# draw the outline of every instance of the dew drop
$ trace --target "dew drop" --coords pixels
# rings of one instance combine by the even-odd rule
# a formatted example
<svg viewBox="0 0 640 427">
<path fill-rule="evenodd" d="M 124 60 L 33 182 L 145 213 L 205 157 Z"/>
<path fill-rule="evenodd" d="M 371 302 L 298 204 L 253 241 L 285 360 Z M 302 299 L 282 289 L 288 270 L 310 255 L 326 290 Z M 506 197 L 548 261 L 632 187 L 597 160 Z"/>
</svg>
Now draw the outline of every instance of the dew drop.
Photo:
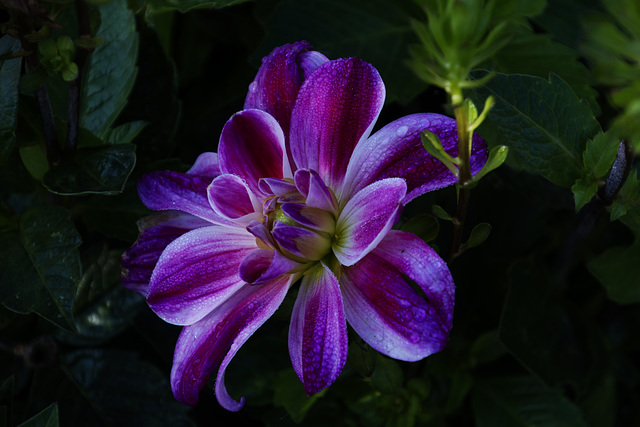
<svg viewBox="0 0 640 427">
<path fill-rule="evenodd" d="M 409 335 L 408 339 L 410 342 L 415 344 L 416 343 L 419 341 L 420 337 L 418 333 L 413 332 Z"/>
<path fill-rule="evenodd" d="M 248 88 L 249 92 L 254 93 L 257 91 L 258 84 L 256 83 L 258 82 L 253 81 L 249 86 Z"/>
<path fill-rule="evenodd" d="M 408 131 L 408 127 L 406 126 L 400 126 L 396 131 L 397 136 L 402 137 L 404 137 Z"/>
<path fill-rule="evenodd" d="M 424 309 L 420 308 L 416 308 L 413 312 L 413 316 L 416 321 L 420 322 L 425 319 L 426 315 L 426 311 Z"/>
</svg>

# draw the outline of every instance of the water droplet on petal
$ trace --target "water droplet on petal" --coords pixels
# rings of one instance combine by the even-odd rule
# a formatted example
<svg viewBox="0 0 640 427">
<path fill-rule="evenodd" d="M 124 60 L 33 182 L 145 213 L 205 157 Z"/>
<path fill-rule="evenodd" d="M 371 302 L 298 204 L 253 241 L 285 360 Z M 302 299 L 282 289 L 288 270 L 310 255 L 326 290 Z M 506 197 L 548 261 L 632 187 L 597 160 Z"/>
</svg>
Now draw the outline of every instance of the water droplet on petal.
<svg viewBox="0 0 640 427">
<path fill-rule="evenodd" d="M 397 136 L 402 137 L 404 137 L 408 131 L 408 127 L 403 125 L 404 126 L 400 126 L 396 131 Z"/>
<path fill-rule="evenodd" d="M 425 319 L 426 315 L 426 311 L 424 309 L 420 308 L 416 308 L 415 310 L 414 308 L 413 315 L 414 319 L 419 322 Z"/>
<path fill-rule="evenodd" d="M 250 91 L 248 92 L 255 93 L 257 91 L 258 87 L 258 86 L 257 82 L 253 81 L 249 86 L 248 90 Z"/>
<path fill-rule="evenodd" d="M 416 343 L 420 340 L 420 337 L 418 333 L 413 332 L 409 335 L 408 339 L 410 342 L 415 344 Z"/>
</svg>

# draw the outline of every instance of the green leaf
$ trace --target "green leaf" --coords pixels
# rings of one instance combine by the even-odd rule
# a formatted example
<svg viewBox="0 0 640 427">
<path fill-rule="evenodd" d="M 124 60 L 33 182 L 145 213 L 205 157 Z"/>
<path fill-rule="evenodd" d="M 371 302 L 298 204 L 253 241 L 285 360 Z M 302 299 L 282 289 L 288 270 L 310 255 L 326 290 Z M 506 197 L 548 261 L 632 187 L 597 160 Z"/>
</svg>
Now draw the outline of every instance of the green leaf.
<svg viewBox="0 0 640 427">
<path fill-rule="evenodd" d="M 14 148 L 16 139 L 15 132 L 17 121 L 18 98 L 20 73 L 21 67 L 21 56 L 14 59 L 0 60 L 0 164 L 4 163 L 8 158 L 9 154 Z M 0 55 L 16 51 L 20 49 L 20 45 L 19 41 L 9 35 L 5 35 L 0 40 Z"/>
<path fill-rule="evenodd" d="M 153 365 L 140 359 L 135 353 L 110 349 L 84 349 L 66 354 L 63 360 L 69 374 L 80 389 L 87 402 L 79 402 L 77 411 L 94 411 L 94 425 L 121 425 L 125 426 L 144 425 L 194 426 L 186 414 L 188 407 L 177 402 L 170 392 L 171 388 L 167 378 L 168 372 L 162 373 Z"/>
<path fill-rule="evenodd" d="M 209 0 L 150 0 L 147 2 L 150 11 L 155 13 L 159 12 L 176 10 L 180 12 L 186 12 L 193 9 L 210 8 L 214 8 L 218 9 L 229 6 L 242 3 L 249 0 L 217 0 L 213 1 Z"/>
<path fill-rule="evenodd" d="M 588 262 L 587 266 L 589 270 L 604 287 L 610 299 L 620 304 L 631 304 L 640 302 L 640 262 L 640 240 L 636 240 L 634 244 L 629 247 L 615 247 L 607 250 L 603 253 Z"/>
<path fill-rule="evenodd" d="M 23 423 L 20 424 L 19 427 L 59 427 L 58 408 L 57 403 L 53 403 L 43 410 Z"/>
<path fill-rule="evenodd" d="M 73 330 L 72 308 L 78 282 L 81 276 L 81 268 L 78 250 L 81 240 L 71 221 L 68 211 L 60 207 L 51 206 L 35 208 L 27 212 L 20 218 L 19 233 L 7 232 L 0 235 L 0 257 L 3 261 L 0 271 L 0 302 L 10 309 L 20 313 L 36 313 L 60 327 Z"/>
<path fill-rule="evenodd" d="M 113 145 L 120 144 L 127 144 L 131 143 L 147 124 L 145 121 L 134 121 L 133 122 L 129 122 L 108 130 L 105 135 L 104 141 L 109 144 Z"/>
<path fill-rule="evenodd" d="M 447 221 L 452 221 L 453 217 L 440 206 L 438 205 L 433 205 L 432 208 L 432 213 L 437 217 Z"/>
<path fill-rule="evenodd" d="M 43 185 L 50 191 L 56 194 L 67 195 L 92 194 L 117 194 L 122 192 L 127 179 L 133 170 L 136 160 L 134 144 L 119 144 L 115 145 L 91 148 L 82 148 L 77 150 L 73 163 L 52 168 L 43 178 Z"/>
<path fill-rule="evenodd" d="M 587 142 L 585 150 L 583 154 L 583 161 L 585 169 L 598 178 L 602 178 L 609 172 L 618 152 L 620 141 L 613 135 L 601 132 Z"/>
<path fill-rule="evenodd" d="M 470 236 L 468 240 L 465 244 L 465 249 L 476 247 L 483 243 L 488 237 L 493 227 L 488 223 L 478 223 L 472 230 Z"/>
<path fill-rule="evenodd" d="M 577 211 L 579 210 L 595 196 L 598 188 L 598 184 L 597 181 L 585 179 L 578 179 L 571 189 L 574 195 L 575 209 Z"/>
<path fill-rule="evenodd" d="M 612 221 L 624 217 L 623 222 L 640 234 L 640 182 L 638 178 L 637 170 L 632 169 L 613 202 L 611 208 L 610 220 Z"/>
<path fill-rule="evenodd" d="M 403 380 L 403 373 L 397 361 L 378 353 L 377 356 L 374 370 L 371 377 L 372 383 L 375 388 L 386 394 L 396 394 L 402 388 Z"/>
<path fill-rule="evenodd" d="M 253 56 L 254 61 L 258 61 L 275 47 L 297 40 L 308 40 L 315 50 L 321 51 L 332 58 L 357 56 L 374 65 L 379 72 L 385 84 L 387 92 L 387 101 L 397 101 L 405 105 L 427 87 L 404 63 L 407 58 L 407 45 L 418 41 L 410 23 L 411 13 L 405 9 L 412 10 L 410 2 L 391 2 L 384 0 L 352 0 L 347 2 L 340 0 L 308 0 L 304 1 L 287 0 L 280 2 L 266 24 L 266 37 Z"/>
<path fill-rule="evenodd" d="M 473 408 L 477 427 L 494 426 L 550 426 L 578 427 L 587 425 L 580 410 L 558 390 L 549 388 L 542 381 L 530 376 L 519 376 L 478 382 L 474 388 L 473 397 Z"/>
<path fill-rule="evenodd" d="M 128 9 L 126 0 L 114 0 L 99 7 L 101 23 L 96 37 L 101 38 L 103 43 L 90 54 L 85 70 L 82 88 L 80 114 L 80 126 L 91 131 L 102 139 L 126 104 L 130 92 L 133 86 L 137 72 L 136 62 L 138 51 L 138 38 L 134 14 Z"/>
<path fill-rule="evenodd" d="M 307 413 L 318 399 L 323 395 L 326 389 L 312 396 L 307 397 L 302 384 L 292 369 L 287 369 L 280 372 L 275 381 L 274 387 L 273 404 L 279 406 L 284 407 L 287 412 L 291 417 L 294 422 L 299 423 L 303 421 Z"/>
<path fill-rule="evenodd" d="M 569 188 L 581 177 L 582 155 L 587 141 L 599 131 L 600 127 L 588 105 L 577 98 L 569 86 L 558 76 L 551 74 L 549 80 L 527 75 L 512 75 L 498 74 L 485 85 L 472 91 L 470 95 L 477 105 L 483 103 L 488 96 L 494 96 L 497 101 L 480 131 L 488 141 L 509 146 L 513 154 L 519 158 L 522 167 L 531 172 L 538 173 L 555 184 Z M 474 79 L 482 78 L 486 72 L 475 72 Z M 489 124 L 488 134 L 484 134 L 485 124 Z"/>
<path fill-rule="evenodd" d="M 481 170 L 473 177 L 474 181 L 478 181 L 487 174 L 501 166 L 506 160 L 508 155 L 509 150 L 508 146 L 502 145 L 491 148 L 487 161 Z"/>
<path fill-rule="evenodd" d="M 439 232 L 439 224 L 437 219 L 435 216 L 426 214 L 419 214 L 408 220 L 401 228 L 404 231 L 410 232 L 416 235 L 426 242 L 430 242 L 436 238 Z"/>
</svg>

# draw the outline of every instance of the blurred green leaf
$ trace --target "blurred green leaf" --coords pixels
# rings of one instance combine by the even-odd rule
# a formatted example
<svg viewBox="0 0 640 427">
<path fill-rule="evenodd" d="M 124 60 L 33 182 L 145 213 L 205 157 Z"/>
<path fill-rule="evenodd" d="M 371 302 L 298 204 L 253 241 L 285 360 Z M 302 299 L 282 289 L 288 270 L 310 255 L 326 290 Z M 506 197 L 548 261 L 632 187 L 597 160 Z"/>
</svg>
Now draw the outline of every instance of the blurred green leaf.
<svg viewBox="0 0 640 427">
<path fill-rule="evenodd" d="M 615 247 L 607 250 L 600 255 L 589 261 L 587 265 L 589 270 L 605 288 L 610 299 L 620 304 L 631 304 L 640 302 L 640 255 L 640 240 L 636 240 L 634 244 L 629 247 Z"/>
<path fill-rule="evenodd" d="M 620 141 L 613 135 L 601 132 L 587 142 L 585 150 L 583 154 L 583 161 L 585 169 L 591 174 L 597 178 L 602 178 L 609 172 L 618 152 Z"/>
<path fill-rule="evenodd" d="M 309 397 L 306 396 L 303 385 L 295 373 L 292 369 L 287 369 L 280 372 L 275 381 L 274 388 L 273 403 L 278 406 L 284 407 L 295 423 L 299 423 L 303 421 L 307 413 L 318 399 L 324 394 L 324 390 Z"/>
<path fill-rule="evenodd" d="M 0 271 L 0 301 L 8 308 L 20 313 L 36 313 L 55 324 L 65 329 L 74 330 L 72 310 L 78 282 L 81 276 L 81 268 L 78 248 L 81 243 L 81 238 L 72 223 L 68 211 L 60 207 L 50 206 L 35 208 L 25 213 L 20 219 L 19 232 L 7 232 L 0 234 L 0 257 L 3 261 Z"/>
<path fill-rule="evenodd" d="M 587 179 L 578 179 L 571 189 L 574 195 L 575 209 L 577 211 L 579 210 L 595 196 L 598 189 L 598 184 L 596 181 Z"/>
<path fill-rule="evenodd" d="M 4 163 L 15 146 L 16 137 L 15 132 L 17 124 L 19 82 L 22 58 L 20 57 L 14 59 L 0 60 L 0 164 Z M 0 55 L 16 51 L 20 49 L 20 42 L 9 35 L 5 35 L 0 40 Z"/>
<path fill-rule="evenodd" d="M 488 237 L 493 227 L 488 223 L 478 223 L 472 230 L 470 236 L 468 240 L 465 244 L 465 249 L 476 247 L 483 243 Z"/>
<path fill-rule="evenodd" d="M 581 176 L 582 156 L 587 140 L 593 137 L 600 129 L 599 125 L 588 105 L 583 101 L 579 100 L 568 85 L 557 75 L 551 74 L 549 80 L 527 75 L 512 75 L 498 74 L 485 85 L 472 91 L 470 95 L 477 105 L 482 104 L 488 96 L 494 96 L 497 101 L 480 131 L 489 140 L 493 139 L 493 143 L 509 146 L 512 153 L 520 159 L 523 167 L 527 170 L 541 175 L 555 184 L 568 188 Z M 491 138 L 482 132 L 488 122 L 494 128 L 489 130 Z M 473 78 L 478 79 L 484 76 L 486 72 L 475 72 Z"/>
<path fill-rule="evenodd" d="M 418 41 L 410 24 L 411 13 L 413 5 L 408 1 L 392 2 L 381 0 L 353 0 L 346 2 L 339 0 L 308 0 L 304 1 L 286 0 L 278 4 L 266 24 L 266 35 L 257 51 L 252 56 L 256 63 L 275 47 L 298 40 L 306 40 L 311 43 L 314 49 L 322 52 L 331 59 L 356 56 L 374 65 L 379 72 L 385 84 L 387 92 L 387 101 L 395 101 L 405 104 L 427 88 L 404 63 L 408 56 L 407 45 Z"/>
<path fill-rule="evenodd" d="M 114 145 L 119 144 L 130 144 L 143 129 L 148 124 L 143 121 L 133 121 L 118 126 L 112 129 L 110 129 L 106 132 L 104 140 L 106 143 Z"/>
<path fill-rule="evenodd" d="M 176 401 L 172 395 L 167 373 L 163 374 L 156 367 L 141 359 L 134 353 L 120 350 L 106 349 L 85 349 L 67 353 L 64 358 L 64 362 L 70 374 L 80 389 L 87 402 L 78 403 L 77 411 L 95 411 L 95 425 L 115 425 L 132 426 L 155 425 L 188 426 L 194 425 L 186 414 L 188 407 Z"/>
<path fill-rule="evenodd" d="M 126 0 L 114 0 L 99 7 L 101 20 L 100 27 L 96 36 L 101 38 L 103 43 L 90 54 L 83 76 L 80 112 L 80 126 L 90 130 L 102 140 L 126 104 L 137 73 L 136 63 L 138 52 L 138 36 L 136 32 L 136 25 L 133 13 L 128 9 Z"/>
<path fill-rule="evenodd" d="M 360 375 L 364 377 L 370 377 L 374 370 L 377 352 L 358 338 L 349 342 L 348 362 L 356 371 Z"/>
<path fill-rule="evenodd" d="M 632 169 L 613 202 L 611 208 L 611 222 L 622 217 L 624 223 L 636 231 L 640 235 L 640 182 L 638 178 L 638 173 L 636 169 Z"/>
<path fill-rule="evenodd" d="M 210 8 L 217 8 L 217 9 L 245 2 L 249 0 L 171 0 L 149 0 L 147 3 L 151 12 L 159 12 L 175 10 L 182 12 L 186 12 L 193 9 Z"/>
<path fill-rule="evenodd" d="M 116 194 L 122 192 L 127 179 L 133 170 L 136 160 L 134 144 L 119 144 L 110 146 L 83 148 L 77 150 L 73 163 L 61 165 L 51 169 L 43 178 L 43 185 L 50 191 L 56 194 L 67 195 L 92 194 Z"/>
<path fill-rule="evenodd" d="M 427 214 L 419 214 L 409 219 L 401 228 L 404 231 L 410 232 L 416 235 L 426 242 L 430 242 L 436 238 L 439 232 L 439 224 L 437 219 L 435 216 Z"/>
<path fill-rule="evenodd" d="M 471 363 L 473 366 L 486 363 L 493 362 L 506 354 L 506 350 L 503 344 L 499 341 L 498 332 L 494 330 L 485 333 L 476 339 L 471 348 Z"/>
<path fill-rule="evenodd" d="M 59 423 L 58 414 L 58 407 L 56 403 L 53 403 L 43 410 L 23 423 L 20 424 L 19 427 L 58 427 Z"/>
<path fill-rule="evenodd" d="M 376 358 L 375 367 L 371 377 L 372 383 L 375 388 L 386 394 L 397 394 L 402 387 L 404 379 L 403 378 L 403 373 L 397 361 L 378 353 Z"/>
<path fill-rule="evenodd" d="M 473 408 L 477 427 L 502 426 L 506 427 L 517 426 L 534 426 L 545 427 L 557 426 L 570 427 L 587 426 L 579 409 L 558 390 L 547 387 L 544 383 L 534 377 L 528 376 L 501 378 L 478 382 L 474 388 L 473 397 Z"/>
</svg>

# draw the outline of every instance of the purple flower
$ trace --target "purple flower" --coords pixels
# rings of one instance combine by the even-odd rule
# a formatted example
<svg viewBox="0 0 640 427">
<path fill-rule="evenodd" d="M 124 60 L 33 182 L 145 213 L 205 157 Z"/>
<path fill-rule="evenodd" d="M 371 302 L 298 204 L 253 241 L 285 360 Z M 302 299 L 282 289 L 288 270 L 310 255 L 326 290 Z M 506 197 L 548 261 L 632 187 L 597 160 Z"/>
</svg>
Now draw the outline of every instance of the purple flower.
<svg viewBox="0 0 640 427">
<path fill-rule="evenodd" d="M 347 321 L 369 345 L 388 356 L 405 361 L 417 361 L 444 348 L 453 322 L 454 284 L 445 262 L 426 244 L 413 234 L 392 230 L 404 205 L 418 195 L 455 183 L 457 178 L 442 164 L 427 154 L 421 145 L 420 132 L 426 128 L 439 135 L 450 155 L 457 151 L 455 120 L 436 114 L 414 114 L 394 121 L 370 135 L 384 102 L 385 88 L 376 68 L 357 58 L 329 60 L 304 42 L 278 47 L 266 58 L 249 90 L 244 109 L 230 118 L 223 129 L 217 153 L 203 153 L 188 173 L 165 171 L 148 174 L 138 182 L 139 197 L 151 210 L 164 211 L 142 221 L 140 237 L 123 257 L 123 283 L 144 295 L 150 307 L 165 321 L 184 327 L 176 345 L 171 381 L 175 398 L 189 405 L 197 404 L 199 392 L 212 374 L 217 373 L 215 392 L 222 407 L 239 411 L 244 400 L 236 401 L 226 392 L 224 377 L 226 368 L 242 344 L 276 311 L 290 288 L 301 279 L 289 332 L 289 349 L 293 367 L 309 395 L 326 388 L 339 376 L 347 358 Z M 485 143 L 475 135 L 472 160 L 475 173 L 486 161 Z"/>
</svg>

